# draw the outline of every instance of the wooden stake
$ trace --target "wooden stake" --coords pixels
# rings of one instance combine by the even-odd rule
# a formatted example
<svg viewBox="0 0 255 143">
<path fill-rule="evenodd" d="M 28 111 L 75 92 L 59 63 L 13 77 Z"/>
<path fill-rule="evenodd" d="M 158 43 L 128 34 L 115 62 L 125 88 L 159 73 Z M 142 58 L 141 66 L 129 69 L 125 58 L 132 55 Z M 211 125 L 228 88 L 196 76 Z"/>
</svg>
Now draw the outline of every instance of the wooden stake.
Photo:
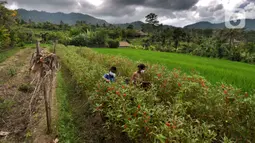
<svg viewBox="0 0 255 143">
<path fill-rule="evenodd" d="M 44 82 L 43 86 L 44 88 L 43 89 L 44 93 L 45 107 L 46 113 L 47 127 L 47 133 L 50 134 L 51 132 L 51 116 L 50 113 L 51 115 L 50 110 L 50 105 L 48 101 L 49 101 L 48 98 L 49 100 L 48 96 L 49 97 L 48 95 L 47 86 Z"/>
<path fill-rule="evenodd" d="M 52 53 L 56 54 L 56 47 L 58 43 L 58 40 L 55 40 L 54 48 L 54 52 Z"/>
<path fill-rule="evenodd" d="M 40 44 L 39 40 L 37 40 L 36 47 L 36 52 L 37 56 L 38 56 L 40 52 L 39 50 L 40 46 L 39 48 Z"/>
</svg>

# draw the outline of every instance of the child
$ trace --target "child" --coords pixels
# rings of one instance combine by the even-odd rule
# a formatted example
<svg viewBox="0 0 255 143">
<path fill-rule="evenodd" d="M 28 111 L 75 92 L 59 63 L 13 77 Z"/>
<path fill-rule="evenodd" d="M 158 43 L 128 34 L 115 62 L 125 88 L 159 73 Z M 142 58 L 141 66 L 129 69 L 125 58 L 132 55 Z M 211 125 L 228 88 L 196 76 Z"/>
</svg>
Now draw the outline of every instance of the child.
<svg viewBox="0 0 255 143">
<path fill-rule="evenodd" d="M 146 67 L 144 64 L 140 64 L 139 66 L 138 64 L 138 71 L 134 72 L 131 78 L 131 80 L 133 84 L 137 84 L 138 82 L 141 83 L 142 83 L 143 79 L 142 80 L 142 75 L 145 71 Z"/>
<path fill-rule="evenodd" d="M 115 82 L 116 75 L 117 69 L 116 67 L 111 67 L 109 71 L 109 73 L 105 74 L 103 77 L 103 79 L 107 82 Z"/>
<path fill-rule="evenodd" d="M 150 82 L 146 81 L 145 82 L 142 76 L 146 69 L 146 66 L 144 64 L 140 64 L 139 66 L 138 64 L 138 71 L 134 72 L 134 74 L 133 74 L 131 79 L 133 84 L 137 85 L 136 86 L 138 85 L 145 89 L 146 90 L 148 90 L 150 88 L 151 84 Z"/>
</svg>

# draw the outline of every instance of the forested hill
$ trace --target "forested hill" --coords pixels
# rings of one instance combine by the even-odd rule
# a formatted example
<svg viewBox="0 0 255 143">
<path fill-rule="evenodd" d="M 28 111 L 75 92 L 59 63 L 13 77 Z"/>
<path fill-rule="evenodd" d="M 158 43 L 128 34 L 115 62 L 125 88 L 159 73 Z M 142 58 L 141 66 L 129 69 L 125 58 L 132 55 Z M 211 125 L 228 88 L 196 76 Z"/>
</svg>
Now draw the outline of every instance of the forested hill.
<svg viewBox="0 0 255 143">
<path fill-rule="evenodd" d="M 90 24 L 97 25 L 95 24 L 103 25 L 103 24 L 107 25 L 111 24 L 107 22 L 107 21 L 93 17 L 89 15 L 78 13 L 71 13 L 67 14 L 59 12 L 57 13 L 51 13 L 42 11 L 38 11 L 34 10 L 30 11 L 23 9 L 17 9 L 18 13 L 21 19 L 22 19 L 28 22 L 30 20 L 34 22 L 45 22 L 47 21 L 55 24 L 59 24 L 62 20 L 65 24 L 73 25 L 78 21 L 84 21 L 88 24 Z M 196 29 L 224 29 L 225 27 L 225 23 L 212 23 L 203 21 L 186 26 L 183 28 Z M 134 21 L 136 22 L 121 24 L 112 24 L 114 25 L 123 28 L 127 28 L 130 24 L 131 26 L 132 24 L 135 29 L 141 29 L 141 28 L 144 23 L 140 21 Z M 248 30 L 255 30 L 255 19 L 246 19 L 246 24 L 245 29 Z M 164 26 L 164 27 L 169 28 L 173 27 L 165 24 Z"/>
<path fill-rule="evenodd" d="M 127 28 L 129 25 L 133 25 L 133 28 L 137 29 L 141 29 L 143 24 L 145 24 L 141 21 L 137 21 L 130 23 L 118 24 L 114 24 L 115 26 L 123 28 Z"/>
<path fill-rule="evenodd" d="M 108 25 L 108 24 L 105 20 L 99 19 L 96 18 L 91 16 L 79 13 L 73 13 L 67 14 L 59 12 L 57 13 L 50 13 L 42 11 L 35 11 L 37 10 L 30 11 L 23 9 L 17 9 L 18 13 L 21 19 L 28 21 L 30 20 L 34 22 L 45 22 L 47 21 L 55 24 L 59 24 L 62 21 L 67 24 L 72 25 L 73 25 L 77 22 L 75 21 L 84 21 L 89 24 L 94 24 L 94 25 L 98 24 L 101 25 L 105 24 Z"/>
<path fill-rule="evenodd" d="M 84 21 L 88 24 L 97 25 L 95 24 L 101 25 L 105 24 L 106 25 L 111 25 L 107 21 L 100 19 L 98 19 L 89 15 L 78 13 L 74 13 L 66 14 L 61 12 L 55 13 L 51 13 L 43 11 L 39 11 L 35 10 L 30 11 L 23 9 L 17 9 L 19 17 L 27 22 L 30 20 L 34 22 L 47 22 L 47 21 L 51 23 L 58 24 L 62 21 L 67 24 L 72 25 L 76 24 L 76 21 Z M 130 23 L 116 24 L 111 24 L 113 25 L 117 27 L 126 28 L 131 25 L 133 25 L 133 28 L 136 29 L 141 29 L 143 24 L 145 24 L 141 21 L 135 21 Z M 166 25 L 162 25 L 166 28 L 172 28 L 172 26 Z"/>
<path fill-rule="evenodd" d="M 189 25 L 184 28 L 201 29 L 222 29 L 226 28 L 225 25 L 225 23 L 217 23 L 203 22 L 199 22 L 191 25 Z M 248 30 L 255 30 L 255 19 L 245 19 L 245 29 Z"/>
</svg>

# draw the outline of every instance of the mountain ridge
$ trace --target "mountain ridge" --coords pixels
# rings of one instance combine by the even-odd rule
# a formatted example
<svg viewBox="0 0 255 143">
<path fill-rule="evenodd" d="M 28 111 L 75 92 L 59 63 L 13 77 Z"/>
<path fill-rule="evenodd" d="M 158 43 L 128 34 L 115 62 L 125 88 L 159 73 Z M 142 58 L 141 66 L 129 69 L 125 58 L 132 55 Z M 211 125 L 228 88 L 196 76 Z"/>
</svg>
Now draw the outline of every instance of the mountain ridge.
<svg viewBox="0 0 255 143">
<path fill-rule="evenodd" d="M 33 10 L 17 9 L 19 15 L 22 20 L 28 21 L 30 20 L 36 22 L 45 22 L 47 21 L 55 24 L 59 24 L 61 20 L 62 21 L 70 25 L 75 25 L 77 20 L 78 21 L 84 21 L 89 24 L 96 25 L 96 24 L 101 25 L 109 25 L 112 23 L 109 23 L 105 20 L 93 17 L 93 16 L 86 14 L 79 13 L 73 12 L 68 13 L 58 12 L 53 13 L 44 11 Z M 203 21 L 188 25 L 182 28 L 191 29 L 221 29 L 226 28 L 225 26 L 225 22 L 217 23 L 213 23 L 206 21 Z M 127 23 L 111 24 L 117 27 L 123 28 L 127 28 L 129 25 L 133 25 L 135 29 L 141 29 L 144 22 L 140 21 L 133 21 L 135 22 Z M 246 23 L 245 29 L 248 30 L 255 30 L 255 19 L 245 19 Z M 171 28 L 175 26 L 167 25 L 162 25 L 166 28 Z"/>
<path fill-rule="evenodd" d="M 184 28 L 191 29 L 222 29 L 226 28 L 225 23 L 226 22 L 217 23 L 213 23 L 206 21 L 203 21 L 199 22 L 185 26 Z M 239 21 L 241 20 L 245 20 L 245 29 L 248 30 L 255 30 L 255 19 L 239 19 Z M 229 21 L 232 23 L 234 23 L 234 21 Z"/>
<path fill-rule="evenodd" d="M 101 19 L 96 18 L 86 14 L 76 13 L 73 12 L 69 13 L 58 12 L 52 13 L 44 11 L 30 10 L 21 9 L 17 9 L 19 15 L 22 20 L 28 21 L 30 20 L 34 22 L 45 22 L 47 21 L 55 24 L 59 24 L 61 20 L 62 21 L 70 25 L 74 25 L 76 22 L 77 21 L 85 21 L 89 24 L 95 24 L 93 25 L 100 24 L 98 25 L 108 24 L 106 25 L 110 24 L 106 21 Z"/>
</svg>

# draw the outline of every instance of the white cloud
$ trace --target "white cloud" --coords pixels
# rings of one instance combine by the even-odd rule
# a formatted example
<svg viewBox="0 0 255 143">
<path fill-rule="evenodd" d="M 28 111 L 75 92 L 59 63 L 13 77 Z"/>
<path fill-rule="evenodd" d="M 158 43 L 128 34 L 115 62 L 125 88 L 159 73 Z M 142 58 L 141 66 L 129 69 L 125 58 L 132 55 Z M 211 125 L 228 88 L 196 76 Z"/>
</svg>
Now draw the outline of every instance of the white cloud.
<svg viewBox="0 0 255 143">
<path fill-rule="evenodd" d="M 87 2 L 93 5 L 98 7 L 99 6 L 105 1 L 102 0 L 86 0 Z"/>
<path fill-rule="evenodd" d="M 12 3 L 7 5 L 6 7 L 13 10 L 16 9 L 18 9 L 19 8 L 17 4 L 14 2 Z"/>
</svg>

